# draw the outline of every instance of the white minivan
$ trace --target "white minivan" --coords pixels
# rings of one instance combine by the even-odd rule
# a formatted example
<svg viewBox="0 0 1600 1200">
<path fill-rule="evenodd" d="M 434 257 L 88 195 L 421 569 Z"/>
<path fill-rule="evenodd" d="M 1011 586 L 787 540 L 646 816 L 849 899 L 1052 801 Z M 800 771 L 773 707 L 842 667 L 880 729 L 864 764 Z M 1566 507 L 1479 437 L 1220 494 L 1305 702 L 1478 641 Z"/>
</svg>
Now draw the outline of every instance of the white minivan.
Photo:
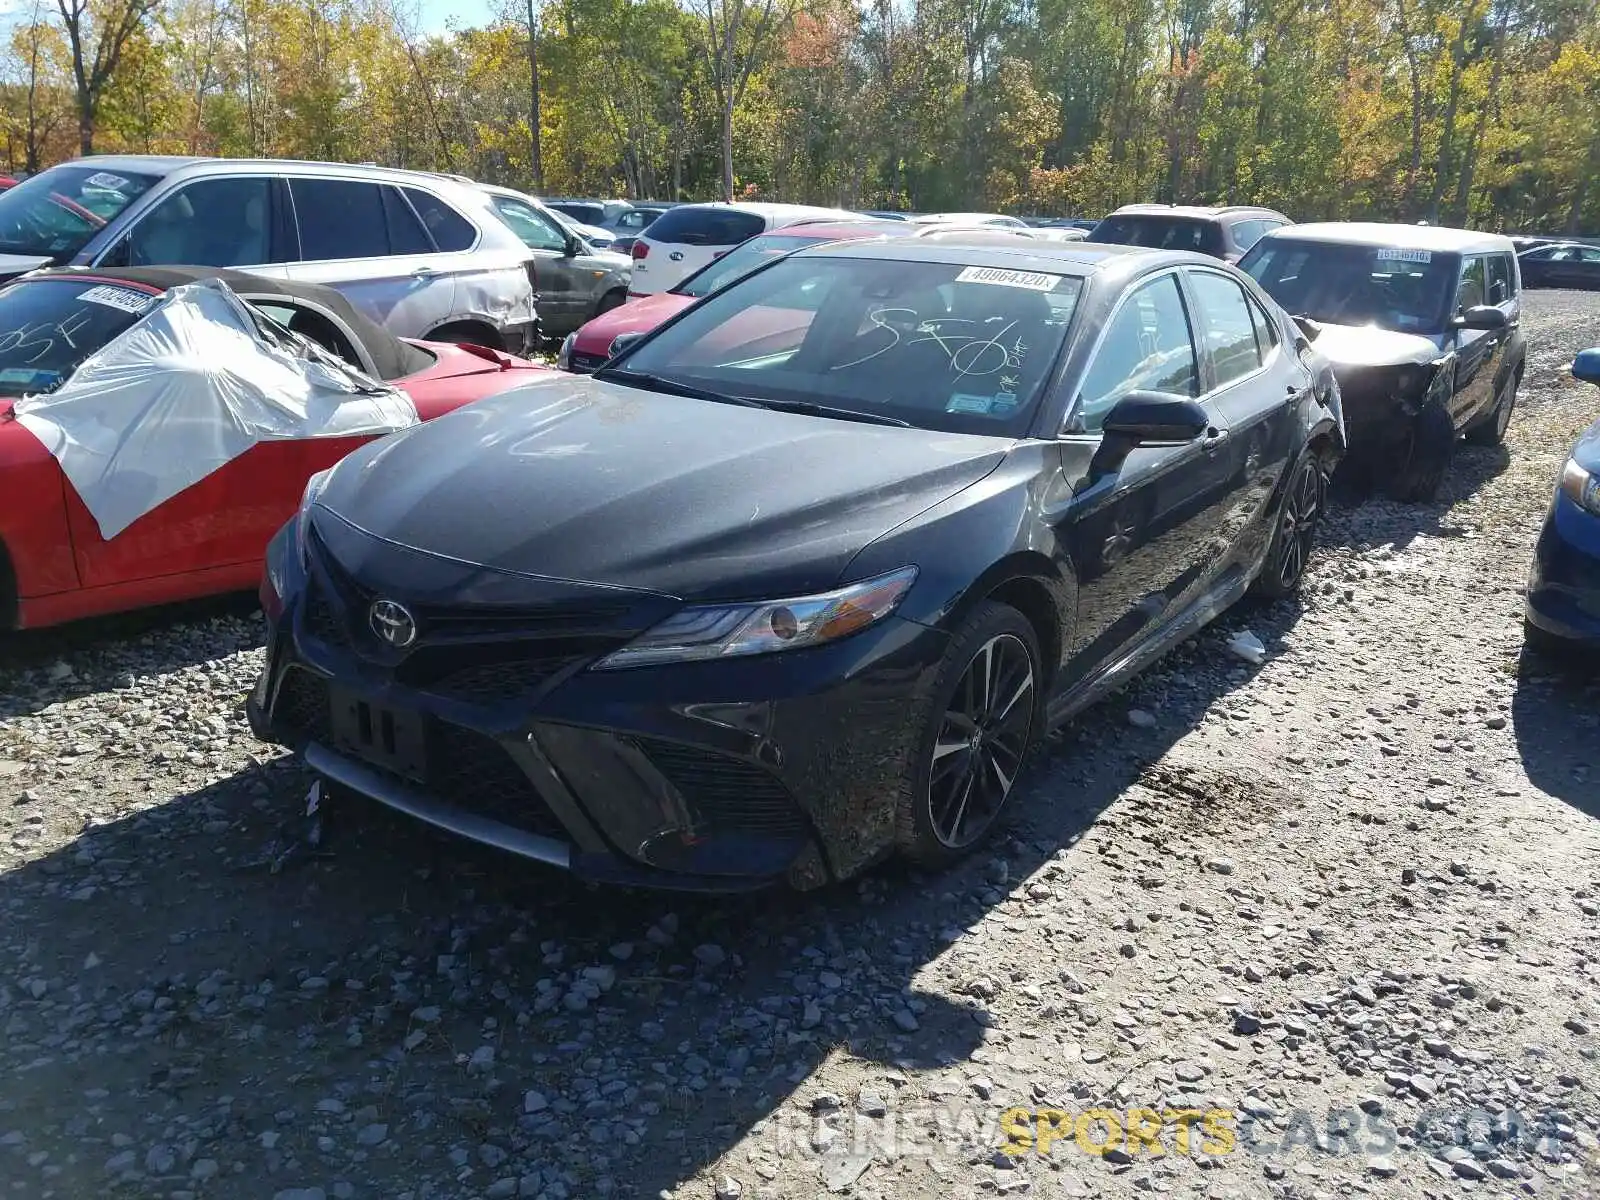
<svg viewBox="0 0 1600 1200">
<path fill-rule="evenodd" d="M 629 297 L 638 298 L 666 291 L 745 240 L 774 229 L 808 220 L 857 220 L 859 215 L 840 209 L 776 203 L 740 202 L 728 203 L 716 202 L 674 206 L 651 223 L 632 245 L 633 271 Z"/>
</svg>

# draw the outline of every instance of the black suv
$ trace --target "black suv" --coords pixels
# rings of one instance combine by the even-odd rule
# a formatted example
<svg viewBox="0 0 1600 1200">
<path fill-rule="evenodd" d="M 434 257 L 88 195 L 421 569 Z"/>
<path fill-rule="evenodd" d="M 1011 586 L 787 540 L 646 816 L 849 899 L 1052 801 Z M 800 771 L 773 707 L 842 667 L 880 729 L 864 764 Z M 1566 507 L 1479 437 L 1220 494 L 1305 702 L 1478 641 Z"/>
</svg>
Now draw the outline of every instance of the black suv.
<svg viewBox="0 0 1600 1200">
<path fill-rule="evenodd" d="M 1132 204 L 1121 207 L 1094 226 L 1088 237 L 1090 241 L 1196 252 L 1234 263 L 1266 233 L 1292 223 L 1289 217 L 1274 210 L 1253 206 L 1179 206 L 1159 204 Z"/>
</svg>

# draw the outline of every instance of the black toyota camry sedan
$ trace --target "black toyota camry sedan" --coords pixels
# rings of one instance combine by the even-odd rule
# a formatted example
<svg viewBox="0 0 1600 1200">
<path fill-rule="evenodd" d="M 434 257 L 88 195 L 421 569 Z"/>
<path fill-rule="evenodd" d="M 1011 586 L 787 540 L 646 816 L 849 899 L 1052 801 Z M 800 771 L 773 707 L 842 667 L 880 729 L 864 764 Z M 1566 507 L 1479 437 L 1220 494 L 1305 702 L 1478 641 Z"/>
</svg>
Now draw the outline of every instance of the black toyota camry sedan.
<svg viewBox="0 0 1600 1200">
<path fill-rule="evenodd" d="M 896 240 L 821 245 L 778 259 L 657 328 L 590 377 L 562 373 L 364 447 L 309 482 L 301 509 L 270 546 L 262 592 L 271 632 L 265 668 L 248 704 L 257 735 L 298 750 L 321 777 L 451 831 L 596 879 L 713 890 L 826 884 L 895 852 L 929 866 L 953 861 L 991 832 L 1039 735 L 1131 675 L 1252 588 L 1277 597 L 1297 587 L 1344 434 L 1337 385 L 1328 364 L 1250 279 L 1223 263 L 1192 254 L 1084 244 L 967 245 Z"/>
</svg>

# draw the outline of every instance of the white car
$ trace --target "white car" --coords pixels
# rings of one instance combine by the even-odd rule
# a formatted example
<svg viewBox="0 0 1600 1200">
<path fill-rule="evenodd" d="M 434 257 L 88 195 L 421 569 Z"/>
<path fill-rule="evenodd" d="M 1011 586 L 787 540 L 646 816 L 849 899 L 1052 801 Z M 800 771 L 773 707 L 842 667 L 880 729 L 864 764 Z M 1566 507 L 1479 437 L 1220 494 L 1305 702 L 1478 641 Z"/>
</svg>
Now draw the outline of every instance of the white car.
<svg viewBox="0 0 1600 1200">
<path fill-rule="evenodd" d="M 914 224 L 956 224 L 967 227 L 983 225 L 1007 228 L 1030 229 L 1026 223 L 1018 218 L 1001 214 L 960 212 L 924 214 L 911 219 Z"/>
<path fill-rule="evenodd" d="M 859 215 L 840 209 L 776 203 L 727 202 L 678 205 L 662 214 L 638 238 L 632 247 L 633 273 L 629 296 L 635 299 L 664 292 L 749 238 L 808 220 L 860 221 Z"/>
</svg>

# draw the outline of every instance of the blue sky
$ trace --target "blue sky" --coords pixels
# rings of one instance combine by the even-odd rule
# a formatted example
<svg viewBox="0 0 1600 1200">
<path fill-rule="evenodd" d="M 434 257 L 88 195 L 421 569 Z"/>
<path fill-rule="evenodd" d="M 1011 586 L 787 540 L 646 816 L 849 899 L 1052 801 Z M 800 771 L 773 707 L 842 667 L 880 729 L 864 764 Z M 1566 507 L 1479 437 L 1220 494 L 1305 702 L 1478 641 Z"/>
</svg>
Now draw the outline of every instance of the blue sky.
<svg viewBox="0 0 1600 1200">
<path fill-rule="evenodd" d="M 419 0 L 420 30 L 426 34 L 444 33 L 449 26 L 463 28 L 487 24 L 492 18 L 490 0 Z"/>
</svg>

